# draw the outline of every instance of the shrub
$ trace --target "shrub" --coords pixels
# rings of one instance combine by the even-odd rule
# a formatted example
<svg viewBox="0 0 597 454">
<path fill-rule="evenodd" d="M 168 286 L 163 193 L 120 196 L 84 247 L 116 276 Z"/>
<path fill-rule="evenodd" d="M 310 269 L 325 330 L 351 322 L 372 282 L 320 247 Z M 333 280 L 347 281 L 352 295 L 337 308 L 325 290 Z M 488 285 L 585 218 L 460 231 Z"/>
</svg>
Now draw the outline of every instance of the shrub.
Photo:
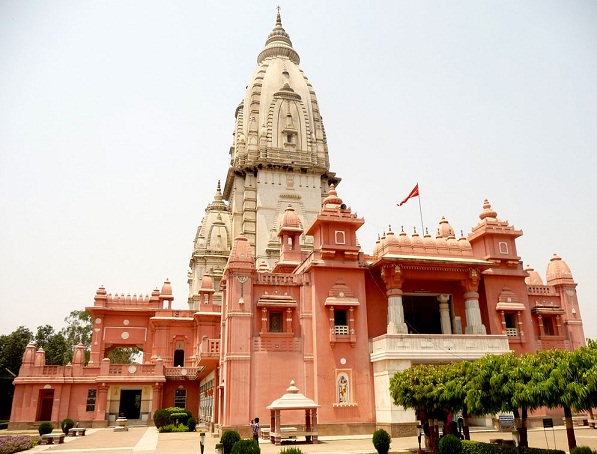
<svg viewBox="0 0 597 454">
<path fill-rule="evenodd" d="M 191 415 L 189 413 L 185 412 L 176 412 L 170 414 L 169 419 L 170 423 L 186 425 L 187 424 L 187 420 L 189 419 Z"/>
<path fill-rule="evenodd" d="M 280 454 L 303 454 L 303 452 L 298 448 L 292 447 L 290 448 L 285 448 L 280 451 Z"/>
<path fill-rule="evenodd" d="M 155 426 L 159 429 L 163 427 L 169 423 L 170 412 L 168 410 L 164 409 L 159 409 L 154 412 L 153 418 Z"/>
<path fill-rule="evenodd" d="M 239 433 L 233 430 L 228 430 L 223 433 L 220 441 L 222 443 L 224 450 L 224 454 L 231 454 L 232 449 L 233 445 L 241 439 Z"/>
<path fill-rule="evenodd" d="M 454 435 L 449 434 L 442 437 L 439 441 L 439 446 L 438 446 L 440 454 L 460 454 L 462 450 L 462 443 L 460 439 Z"/>
<path fill-rule="evenodd" d="M 188 427 L 184 425 L 180 424 L 177 426 L 174 424 L 168 424 L 166 425 L 161 427 L 159 430 L 160 433 L 179 432 L 188 432 Z"/>
<path fill-rule="evenodd" d="M 571 450 L 570 453 L 571 454 L 592 454 L 596 451 L 591 450 L 591 448 L 586 446 L 577 446 Z"/>
<path fill-rule="evenodd" d="M 389 450 L 390 446 L 391 438 L 389 434 L 383 429 L 379 429 L 374 432 L 373 437 L 373 444 L 378 454 L 387 454 Z"/>
<path fill-rule="evenodd" d="M 75 423 L 72 419 L 68 418 L 65 418 L 61 423 L 61 427 L 62 431 L 64 434 L 68 434 L 69 430 L 74 427 Z"/>
<path fill-rule="evenodd" d="M 188 428 L 188 429 L 190 432 L 194 432 L 196 429 L 197 421 L 195 418 L 191 417 L 192 418 L 189 418 L 187 422 Z"/>
<path fill-rule="evenodd" d="M 42 422 L 39 427 L 38 430 L 39 434 L 41 435 L 48 434 L 52 432 L 54 428 L 53 424 L 50 422 Z"/>
<path fill-rule="evenodd" d="M 257 441 L 250 439 L 244 439 L 236 442 L 232 447 L 231 454 L 260 454 L 261 451 Z"/>
</svg>

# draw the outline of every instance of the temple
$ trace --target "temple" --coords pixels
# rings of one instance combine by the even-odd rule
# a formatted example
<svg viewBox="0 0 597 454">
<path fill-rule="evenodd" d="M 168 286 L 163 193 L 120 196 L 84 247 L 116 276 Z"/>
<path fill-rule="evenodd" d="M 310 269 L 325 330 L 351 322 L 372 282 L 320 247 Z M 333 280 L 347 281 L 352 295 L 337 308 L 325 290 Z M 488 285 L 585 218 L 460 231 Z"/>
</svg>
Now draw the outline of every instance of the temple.
<svg viewBox="0 0 597 454">
<path fill-rule="evenodd" d="M 445 363 L 479 358 L 487 353 L 528 352 L 549 349 L 574 350 L 585 343 L 574 278 L 566 262 L 555 254 L 547 266 L 545 281 L 518 256 L 516 241 L 524 233 L 500 218 L 487 200 L 470 209 L 479 214 L 470 233 L 458 235 L 443 217 L 431 233 L 388 229 L 370 252 L 363 251 L 356 237 L 364 221 L 341 197 L 340 180 L 330 168 L 326 135 L 315 91 L 299 66 L 300 60 L 278 14 L 276 23 L 257 59 L 244 99 L 236 108 L 233 142 L 229 152 L 230 167 L 222 183 L 214 181 L 215 193 L 198 228 L 190 259 L 188 309 L 174 309 L 170 282 L 144 296 L 112 293 L 100 286 L 90 307 L 86 308 L 94 321 L 89 363 L 85 364 L 85 345 L 77 346 L 72 363 L 65 366 L 46 365 L 44 351 L 31 344 L 27 347 L 15 386 L 10 428 L 27 428 L 41 421 L 60 421 L 68 416 L 84 427 L 106 427 L 122 414 L 130 420 L 150 423 L 154 410 L 171 406 L 185 407 L 213 430 L 236 429 L 248 436 L 250 419 L 260 416 L 263 424 L 281 408 L 287 388 L 307 402 L 308 420 L 323 435 L 372 432 L 381 427 L 394 436 L 417 434 L 415 412 L 393 405 L 388 386 L 394 373 L 419 363 Z M 144 354 L 138 364 L 112 364 L 106 354 L 119 347 L 138 347 Z M 303 424 L 305 410 L 283 415 L 287 423 Z"/>
</svg>

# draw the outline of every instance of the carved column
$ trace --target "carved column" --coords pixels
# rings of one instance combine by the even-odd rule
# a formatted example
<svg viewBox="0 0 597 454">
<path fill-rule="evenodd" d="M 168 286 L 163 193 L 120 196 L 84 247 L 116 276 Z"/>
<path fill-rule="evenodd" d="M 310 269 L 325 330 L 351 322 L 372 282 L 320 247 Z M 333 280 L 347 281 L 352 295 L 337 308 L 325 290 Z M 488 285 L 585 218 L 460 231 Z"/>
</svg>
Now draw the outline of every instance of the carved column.
<svg viewBox="0 0 597 454">
<path fill-rule="evenodd" d="M 439 303 L 440 318 L 442 334 L 452 334 L 452 330 L 450 318 L 449 305 L 449 295 L 446 294 L 442 294 L 437 296 Z"/>
<path fill-rule="evenodd" d="M 107 393 L 109 387 L 102 383 L 102 385 L 98 386 L 98 390 L 96 410 L 96 414 L 95 419 L 98 420 L 103 420 L 107 419 L 106 413 L 107 411 Z"/>
<path fill-rule="evenodd" d="M 486 328 L 482 322 L 478 299 L 479 295 L 477 291 L 480 279 L 479 272 L 477 269 L 470 269 L 468 278 L 464 280 L 463 285 L 465 289 L 464 297 L 465 301 L 465 306 L 466 320 L 467 324 L 465 330 L 465 334 L 486 334 Z"/>
<path fill-rule="evenodd" d="M 407 334 L 408 330 L 404 318 L 404 312 L 402 302 L 402 292 L 401 287 L 403 282 L 400 266 L 396 265 L 385 265 L 382 270 L 382 278 L 386 286 L 386 292 L 388 301 L 387 334 Z"/>
</svg>

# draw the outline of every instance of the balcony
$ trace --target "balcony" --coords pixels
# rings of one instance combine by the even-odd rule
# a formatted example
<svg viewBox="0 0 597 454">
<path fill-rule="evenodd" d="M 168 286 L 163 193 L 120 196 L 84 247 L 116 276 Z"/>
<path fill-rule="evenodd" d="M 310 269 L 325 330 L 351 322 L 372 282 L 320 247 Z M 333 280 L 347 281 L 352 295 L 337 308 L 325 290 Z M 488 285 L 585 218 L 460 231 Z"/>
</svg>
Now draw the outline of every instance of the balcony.
<svg viewBox="0 0 597 454">
<path fill-rule="evenodd" d="M 166 379 L 173 380 L 196 380 L 201 372 L 206 368 L 203 366 L 201 367 L 164 367 L 164 374 L 166 377 Z"/>
<path fill-rule="evenodd" d="M 220 339 L 215 339 L 203 338 L 199 346 L 199 350 L 198 359 L 199 363 L 203 366 L 215 365 L 218 363 L 220 355 Z"/>
<path fill-rule="evenodd" d="M 508 336 L 504 335 L 452 335 L 430 334 L 387 334 L 370 339 L 370 357 L 372 362 L 392 360 L 409 361 L 413 364 L 435 362 L 441 363 L 452 362 L 456 360 L 475 360 L 487 354 L 500 354 L 509 352 Z"/>
</svg>

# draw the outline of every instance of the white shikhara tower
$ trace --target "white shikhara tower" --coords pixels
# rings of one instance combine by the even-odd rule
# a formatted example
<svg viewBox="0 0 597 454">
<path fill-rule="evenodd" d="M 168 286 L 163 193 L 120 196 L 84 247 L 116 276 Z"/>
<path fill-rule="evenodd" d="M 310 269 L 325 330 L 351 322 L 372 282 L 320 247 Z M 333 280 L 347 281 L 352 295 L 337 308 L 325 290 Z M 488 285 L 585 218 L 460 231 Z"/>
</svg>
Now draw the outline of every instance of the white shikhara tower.
<svg viewBox="0 0 597 454">
<path fill-rule="evenodd" d="M 198 303 L 200 290 L 206 283 L 205 274 L 212 278 L 217 298 L 221 274 L 222 244 L 230 245 L 233 239 L 242 233 L 248 240 L 254 252 L 257 266 L 271 268 L 279 258 L 280 241 L 277 235 L 285 209 L 290 205 L 297 213 L 301 226 L 305 231 L 319 211 L 332 183 L 338 185 L 339 179 L 329 169 L 329 160 L 326 136 L 315 93 L 307 78 L 299 67 L 300 59 L 283 27 L 278 11 L 276 23 L 257 59 L 258 66 L 249 82 L 245 98 L 236 109 L 233 145 L 230 149 L 230 165 L 223 188 L 222 199 L 228 202 L 226 212 L 218 208 L 218 225 L 214 226 L 207 218 L 214 218 L 213 211 L 206 210 L 206 216 L 199 227 L 190 264 L 189 281 L 190 288 L 189 305 Z M 300 246 L 305 250 L 312 249 L 312 239 L 303 235 Z M 218 229 L 220 237 L 213 234 L 214 228 Z"/>
</svg>

